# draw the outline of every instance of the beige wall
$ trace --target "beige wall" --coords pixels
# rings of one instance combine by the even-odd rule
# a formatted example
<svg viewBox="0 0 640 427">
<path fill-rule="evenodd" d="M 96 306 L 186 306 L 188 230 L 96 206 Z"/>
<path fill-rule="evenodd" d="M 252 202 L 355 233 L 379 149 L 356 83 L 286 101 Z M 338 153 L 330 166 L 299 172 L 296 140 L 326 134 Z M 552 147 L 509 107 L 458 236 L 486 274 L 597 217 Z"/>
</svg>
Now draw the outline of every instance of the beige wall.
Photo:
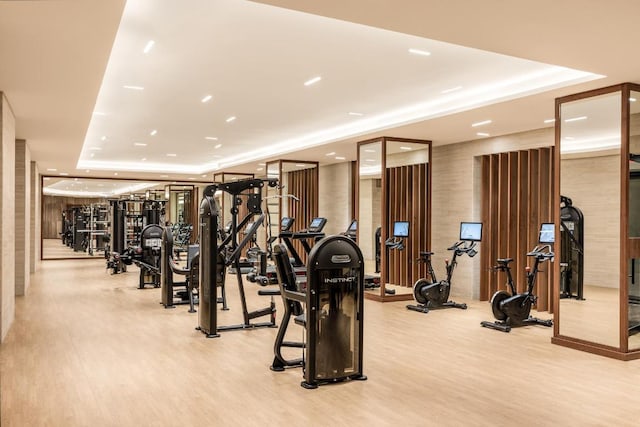
<svg viewBox="0 0 640 427">
<path fill-rule="evenodd" d="M 30 217 L 31 209 L 30 186 L 31 162 L 29 149 L 25 140 L 16 140 L 15 143 L 15 275 L 15 294 L 19 296 L 25 295 L 29 287 L 30 281 L 30 259 L 31 255 L 30 246 L 30 234 L 31 230 Z"/>
<path fill-rule="evenodd" d="M 0 92 L 0 163 L 1 167 L 0 176 L 0 238 L 1 242 L 0 251 L 0 277 L 1 281 L 0 304 L 0 340 L 3 341 L 14 319 L 15 313 L 15 205 L 14 197 L 15 193 L 15 118 L 7 100 L 2 92 Z"/>
<path fill-rule="evenodd" d="M 324 166 L 319 167 L 319 216 L 327 218 L 327 223 L 324 230 L 327 235 L 337 234 L 345 232 L 350 223 L 353 218 L 350 217 L 352 188 L 351 175 L 351 162 L 347 162 Z"/>
</svg>

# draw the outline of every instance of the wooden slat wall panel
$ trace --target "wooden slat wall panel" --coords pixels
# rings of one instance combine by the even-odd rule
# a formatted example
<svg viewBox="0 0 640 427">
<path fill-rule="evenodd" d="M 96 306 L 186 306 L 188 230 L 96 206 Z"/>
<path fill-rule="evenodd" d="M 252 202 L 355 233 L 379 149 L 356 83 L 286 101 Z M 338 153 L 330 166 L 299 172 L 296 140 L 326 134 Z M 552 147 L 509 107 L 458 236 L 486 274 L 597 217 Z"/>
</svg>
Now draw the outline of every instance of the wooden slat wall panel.
<svg viewBox="0 0 640 427">
<path fill-rule="evenodd" d="M 552 198 L 553 151 L 551 147 L 523 151 L 486 155 L 482 157 L 482 201 L 481 214 L 485 229 L 481 249 L 481 267 L 480 296 L 481 300 L 488 300 L 497 290 L 506 289 L 506 278 L 503 273 L 495 274 L 490 271 L 497 258 L 513 257 L 512 272 L 519 293 L 526 289 L 525 270 L 526 265 L 533 266 L 533 260 L 525 256 L 537 243 L 540 224 L 544 222 L 552 222 L 552 214 L 555 208 Z M 552 290 L 551 292 L 553 270 L 546 265 L 538 276 L 535 292 L 538 297 L 537 310 L 551 310 Z"/>
<path fill-rule="evenodd" d="M 288 214 L 295 219 L 292 230 L 296 231 L 307 228 L 313 218 L 318 216 L 318 202 L 319 198 L 318 183 L 318 168 L 311 168 L 296 171 L 288 172 L 287 179 L 288 186 L 287 193 L 297 195 L 299 202 L 290 202 L 288 206 Z M 293 240 L 293 244 L 304 262 L 306 263 L 307 255 L 299 241 Z"/>
<path fill-rule="evenodd" d="M 395 221 L 410 221 L 410 235 L 406 242 L 405 249 L 401 251 L 394 250 L 388 251 L 386 274 L 386 282 L 405 287 L 412 287 L 416 280 L 425 276 L 426 270 L 423 264 L 416 263 L 420 251 L 429 249 L 428 244 L 428 224 L 430 223 L 427 198 L 428 192 L 428 164 L 420 164 L 416 165 L 404 166 L 386 169 L 387 189 L 387 214 L 389 228 L 387 232 L 390 237 L 393 233 L 393 225 Z"/>
<path fill-rule="evenodd" d="M 61 232 L 62 212 L 72 207 L 87 206 L 91 204 L 102 203 L 108 203 L 106 199 L 86 198 L 80 198 L 57 196 L 50 196 L 44 195 L 42 202 L 42 218 L 41 222 L 42 232 L 42 239 L 57 239 L 62 237 L 57 233 Z"/>
</svg>

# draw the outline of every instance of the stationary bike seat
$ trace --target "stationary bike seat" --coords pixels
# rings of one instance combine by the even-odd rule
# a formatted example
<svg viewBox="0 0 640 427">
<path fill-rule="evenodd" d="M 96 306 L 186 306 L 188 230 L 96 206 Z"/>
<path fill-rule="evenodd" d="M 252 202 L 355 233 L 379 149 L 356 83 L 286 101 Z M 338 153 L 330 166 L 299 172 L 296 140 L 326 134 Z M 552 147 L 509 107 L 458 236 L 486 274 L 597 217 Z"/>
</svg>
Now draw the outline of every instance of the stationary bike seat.
<svg viewBox="0 0 640 427">
<path fill-rule="evenodd" d="M 509 263 L 513 261 L 513 258 L 504 258 L 502 259 L 497 259 L 496 261 L 500 264 L 504 265 L 508 265 Z"/>
</svg>

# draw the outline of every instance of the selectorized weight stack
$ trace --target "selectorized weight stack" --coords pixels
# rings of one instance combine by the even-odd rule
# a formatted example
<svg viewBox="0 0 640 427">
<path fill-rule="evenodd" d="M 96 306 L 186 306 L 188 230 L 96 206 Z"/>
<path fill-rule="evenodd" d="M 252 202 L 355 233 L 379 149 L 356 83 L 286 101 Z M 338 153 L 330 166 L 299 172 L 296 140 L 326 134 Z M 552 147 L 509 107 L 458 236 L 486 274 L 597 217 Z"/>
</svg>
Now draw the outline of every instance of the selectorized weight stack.
<svg viewBox="0 0 640 427">
<path fill-rule="evenodd" d="M 305 351 L 304 380 L 301 384 L 304 388 L 315 388 L 319 385 L 351 379 L 366 380 L 362 372 L 363 356 L 364 262 L 360 249 L 352 240 L 344 236 L 331 236 L 323 239 L 314 246 L 310 252 L 307 268 L 306 308 L 307 312 L 306 324 L 307 340 Z"/>
<path fill-rule="evenodd" d="M 574 205 L 571 199 L 561 195 L 560 233 L 561 237 L 560 242 L 560 253 L 561 271 L 560 298 L 574 298 L 578 300 L 584 300 L 584 287 L 583 283 L 584 271 L 584 217 L 582 211 Z"/>
</svg>

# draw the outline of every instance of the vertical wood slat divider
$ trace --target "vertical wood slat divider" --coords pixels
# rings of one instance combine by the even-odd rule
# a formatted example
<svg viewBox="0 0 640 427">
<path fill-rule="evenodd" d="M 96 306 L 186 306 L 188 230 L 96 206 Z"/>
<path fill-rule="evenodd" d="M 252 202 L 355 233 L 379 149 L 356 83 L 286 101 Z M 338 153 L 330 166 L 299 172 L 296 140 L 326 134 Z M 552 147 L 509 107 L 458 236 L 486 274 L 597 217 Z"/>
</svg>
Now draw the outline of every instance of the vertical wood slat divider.
<svg viewBox="0 0 640 427">
<path fill-rule="evenodd" d="M 315 167 L 306 169 L 288 172 L 287 180 L 290 194 L 297 196 L 300 201 L 294 202 L 289 202 L 289 213 L 295 220 L 292 230 L 296 231 L 304 229 L 308 227 L 312 219 L 318 215 L 318 201 L 319 197 L 318 184 L 318 168 Z M 307 260 L 307 255 L 301 243 L 296 240 L 292 240 L 295 248 L 305 264 Z"/>
<path fill-rule="evenodd" d="M 533 260 L 525 255 L 538 243 L 538 232 L 541 222 L 552 222 L 554 209 L 552 197 L 553 156 L 552 147 L 543 148 L 504 153 L 486 155 L 481 158 L 482 199 L 481 214 L 485 229 L 481 249 L 480 300 L 489 300 L 497 290 L 506 289 L 506 276 L 502 273 L 490 272 L 497 258 L 513 258 L 511 265 L 512 274 L 519 293 L 526 289 L 525 265 L 533 266 Z M 535 292 L 538 297 L 537 309 L 543 311 L 552 309 L 552 268 L 543 268 L 544 272 L 538 274 Z"/>
</svg>

